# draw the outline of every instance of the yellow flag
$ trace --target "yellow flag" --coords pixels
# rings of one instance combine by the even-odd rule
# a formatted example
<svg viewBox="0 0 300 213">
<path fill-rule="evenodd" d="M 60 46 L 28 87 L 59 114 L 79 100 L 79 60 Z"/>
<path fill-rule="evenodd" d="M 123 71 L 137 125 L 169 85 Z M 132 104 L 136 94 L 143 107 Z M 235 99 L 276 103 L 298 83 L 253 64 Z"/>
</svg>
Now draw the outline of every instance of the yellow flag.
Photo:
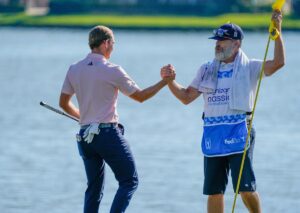
<svg viewBox="0 0 300 213">
<path fill-rule="evenodd" d="M 285 0 L 276 0 L 272 6 L 272 9 L 275 10 L 281 10 L 281 9 L 283 6 L 285 2 Z"/>
<path fill-rule="evenodd" d="M 280 33 L 279 32 L 276 28 L 274 22 L 272 21 L 269 28 L 269 31 L 271 39 L 274 40 L 278 37 Z M 273 11 L 277 10 L 281 11 L 282 8 L 285 2 L 285 0 L 276 0 L 272 6 Z"/>
</svg>

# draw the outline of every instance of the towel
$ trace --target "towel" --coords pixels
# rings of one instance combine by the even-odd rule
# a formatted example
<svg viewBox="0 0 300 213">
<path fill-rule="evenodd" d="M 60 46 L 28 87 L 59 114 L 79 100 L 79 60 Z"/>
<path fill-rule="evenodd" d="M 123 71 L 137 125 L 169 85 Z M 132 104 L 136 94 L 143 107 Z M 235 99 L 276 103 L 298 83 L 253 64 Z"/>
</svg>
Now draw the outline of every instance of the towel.
<svg viewBox="0 0 300 213">
<path fill-rule="evenodd" d="M 237 110 L 239 110 L 247 112 L 251 112 L 253 109 L 256 90 L 257 86 L 257 82 L 253 83 L 250 78 L 251 78 L 250 71 L 251 73 L 250 66 L 250 62 L 248 58 L 244 52 L 240 49 L 236 57 L 234 62 L 233 75 L 233 79 L 231 87 L 231 91 L 229 105 L 230 109 Z"/>
<path fill-rule="evenodd" d="M 256 89 L 257 84 L 252 84 L 250 77 L 250 68 L 249 64 L 250 64 L 249 60 L 245 53 L 240 49 L 239 49 L 238 53 L 234 61 L 233 78 L 231 87 L 229 95 L 230 96 L 229 101 L 229 105 L 230 109 L 235 110 L 239 110 L 247 112 L 251 112 L 253 108 Z M 217 78 L 220 65 L 220 61 L 214 59 L 213 62 L 205 64 L 203 73 L 201 77 L 201 80 L 199 84 L 198 90 L 205 93 L 214 92 L 217 87 L 218 78 Z"/>
<path fill-rule="evenodd" d="M 217 80 L 218 72 L 220 65 L 220 61 L 219 61 L 216 59 L 214 59 L 213 62 L 209 63 L 211 62 L 206 63 L 203 68 L 204 70 L 203 74 L 202 74 L 200 83 L 199 84 L 198 90 L 203 93 L 209 93 L 214 92 L 217 87 Z"/>
</svg>

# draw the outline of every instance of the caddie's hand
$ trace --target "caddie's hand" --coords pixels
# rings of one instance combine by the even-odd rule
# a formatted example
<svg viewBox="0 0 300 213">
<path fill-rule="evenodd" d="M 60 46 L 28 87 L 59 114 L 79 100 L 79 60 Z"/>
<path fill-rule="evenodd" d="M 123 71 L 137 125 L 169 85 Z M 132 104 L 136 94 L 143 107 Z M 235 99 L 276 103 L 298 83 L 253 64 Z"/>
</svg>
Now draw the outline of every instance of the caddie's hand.
<svg viewBox="0 0 300 213">
<path fill-rule="evenodd" d="M 168 83 L 174 80 L 176 76 L 176 74 L 174 66 L 170 64 L 167 65 L 161 68 L 161 74 L 162 80 L 166 82 L 167 83 Z"/>
<path fill-rule="evenodd" d="M 173 80 L 175 79 L 176 75 L 175 69 L 173 65 L 169 64 L 167 65 L 162 67 L 161 70 L 161 78 L 164 79 L 171 78 Z"/>
<path fill-rule="evenodd" d="M 164 77 L 163 80 L 164 81 L 167 83 L 169 83 L 174 80 L 175 80 L 176 74 L 173 75 L 168 77 Z"/>
<path fill-rule="evenodd" d="M 278 10 L 274 11 L 273 10 L 272 16 L 272 20 L 275 26 L 280 33 L 281 31 L 282 16 L 282 12 Z"/>
</svg>

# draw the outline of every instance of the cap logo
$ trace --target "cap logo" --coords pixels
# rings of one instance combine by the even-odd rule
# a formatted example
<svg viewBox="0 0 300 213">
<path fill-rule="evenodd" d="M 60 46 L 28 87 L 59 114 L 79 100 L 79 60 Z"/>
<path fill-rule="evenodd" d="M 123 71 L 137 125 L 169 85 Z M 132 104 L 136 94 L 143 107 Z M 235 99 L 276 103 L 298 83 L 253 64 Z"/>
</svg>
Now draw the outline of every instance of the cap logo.
<svg viewBox="0 0 300 213">
<path fill-rule="evenodd" d="M 217 29 L 213 31 L 213 37 L 211 37 L 208 39 L 221 40 L 219 41 L 224 40 L 232 39 L 235 40 L 242 40 L 244 36 L 243 37 L 243 33 L 239 26 L 232 24 L 224 24 Z"/>
<path fill-rule="evenodd" d="M 225 33 L 226 36 L 228 34 L 228 30 L 224 29 L 220 29 L 222 28 L 219 29 L 214 31 L 214 33 L 216 36 L 223 37 Z"/>
</svg>

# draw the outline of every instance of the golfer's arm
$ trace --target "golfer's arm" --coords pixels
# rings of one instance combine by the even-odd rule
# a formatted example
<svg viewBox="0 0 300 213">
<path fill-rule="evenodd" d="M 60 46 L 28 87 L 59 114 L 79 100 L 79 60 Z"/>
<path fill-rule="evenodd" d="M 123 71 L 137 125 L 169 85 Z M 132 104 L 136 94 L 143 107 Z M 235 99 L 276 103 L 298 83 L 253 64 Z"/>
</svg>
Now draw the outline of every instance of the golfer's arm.
<svg viewBox="0 0 300 213">
<path fill-rule="evenodd" d="M 158 83 L 154 84 L 154 85 L 142 90 L 138 90 L 131 95 L 129 97 L 141 103 L 149 99 L 159 92 L 163 87 L 167 85 L 167 81 L 163 80 L 160 80 Z"/>
<path fill-rule="evenodd" d="M 196 98 L 200 96 L 201 93 L 196 89 L 192 87 L 185 88 L 179 84 L 174 80 L 174 81 L 169 82 L 168 85 L 169 88 L 175 97 L 181 101 L 182 103 L 186 105 L 190 103 L 196 99 Z"/>
<path fill-rule="evenodd" d="M 80 114 L 79 109 L 71 102 L 71 98 L 73 96 L 68 94 L 62 93 L 61 93 L 59 103 L 59 105 L 64 111 L 70 115 L 79 119 L 80 118 Z"/>
</svg>

